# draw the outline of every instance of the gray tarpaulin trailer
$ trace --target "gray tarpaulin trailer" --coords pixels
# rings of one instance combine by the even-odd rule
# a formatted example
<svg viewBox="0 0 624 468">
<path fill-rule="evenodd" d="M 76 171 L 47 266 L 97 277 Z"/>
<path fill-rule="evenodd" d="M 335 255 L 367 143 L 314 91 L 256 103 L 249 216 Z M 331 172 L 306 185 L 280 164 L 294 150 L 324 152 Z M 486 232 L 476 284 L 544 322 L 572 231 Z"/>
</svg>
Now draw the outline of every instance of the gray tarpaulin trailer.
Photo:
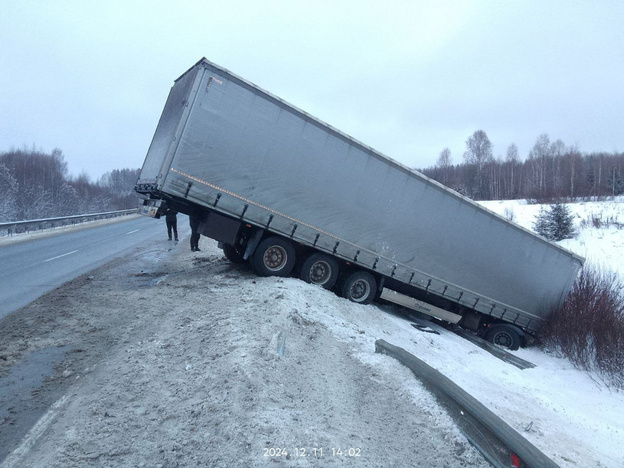
<svg viewBox="0 0 624 468">
<path fill-rule="evenodd" d="M 174 82 L 134 190 L 146 196 L 141 212 L 158 216 L 164 204 L 201 219 L 200 232 L 220 242 L 227 257 L 234 261 L 249 261 L 260 275 L 299 275 L 305 280 L 333 289 L 353 301 L 367 303 L 379 297 L 482 332 L 491 340 L 514 348 L 526 332 L 534 332 L 551 309 L 563 303 L 583 263 L 582 258 L 523 229 L 453 191 L 391 159 L 204 58 Z"/>
</svg>

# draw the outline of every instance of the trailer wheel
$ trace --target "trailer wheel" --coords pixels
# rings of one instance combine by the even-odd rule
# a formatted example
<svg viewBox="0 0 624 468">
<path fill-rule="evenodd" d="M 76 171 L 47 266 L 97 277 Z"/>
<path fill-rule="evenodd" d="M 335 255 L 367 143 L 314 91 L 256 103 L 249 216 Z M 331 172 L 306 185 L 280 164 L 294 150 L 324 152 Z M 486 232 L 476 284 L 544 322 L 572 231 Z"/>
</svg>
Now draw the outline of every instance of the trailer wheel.
<svg viewBox="0 0 624 468">
<path fill-rule="evenodd" d="M 284 277 L 290 275 L 295 263 L 295 250 L 292 244 L 287 240 L 277 237 L 270 237 L 260 242 L 253 255 L 251 263 L 254 269 L 259 276 L 277 276 Z"/>
<path fill-rule="evenodd" d="M 337 281 L 339 270 L 338 262 L 333 258 L 327 255 L 319 253 L 314 253 L 306 259 L 302 266 L 300 277 L 303 280 L 308 283 L 319 285 L 326 289 L 331 289 Z"/>
<path fill-rule="evenodd" d="M 350 274 L 345 280 L 342 286 L 341 291 L 342 296 L 350 301 L 362 304 L 370 304 L 373 300 L 375 296 L 377 287 L 377 283 L 374 277 L 370 273 L 363 271 L 357 271 Z"/>
<path fill-rule="evenodd" d="M 244 255 L 245 249 L 241 247 L 228 244 L 223 244 L 222 250 L 226 258 L 231 262 L 235 264 L 241 264 L 245 262 Z"/>
<path fill-rule="evenodd" d="M 486 340 L 492 343 L 511 350 L 516 350 L 520 347 L 521 341 L 520 335 L 512 325 L 499 325 L 491 328 L 486 335 Z"/>
</svg>

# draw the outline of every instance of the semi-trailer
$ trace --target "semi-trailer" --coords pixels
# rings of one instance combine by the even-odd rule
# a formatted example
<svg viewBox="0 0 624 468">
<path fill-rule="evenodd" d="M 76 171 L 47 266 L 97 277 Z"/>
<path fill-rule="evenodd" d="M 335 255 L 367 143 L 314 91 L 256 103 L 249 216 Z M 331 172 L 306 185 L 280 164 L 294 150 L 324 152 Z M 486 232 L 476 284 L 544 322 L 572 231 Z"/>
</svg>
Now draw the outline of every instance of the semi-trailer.
<svg viewBox="0 0 624 468">
<path fill-rule="evenodd" d="M 528 334 L 534 334 L 552 309 L 562 305 L 583 263 L 583 258 L 499 216 L 458 193 L 388 157 L 240 77 L 204 58 L 174 81 L 134 190 L 145 198 L 138 211 L 157 218 L 166 206 L 199 219 L 199 233 L 218 241 L 226 256 L 234 262 L 249 262 L 260 276 L 286 276 L 295 274 L 303 280 L 333 290 L 351 301 L 366 304 L 379 299 L 392 302 L 477 332 L 494 343 L 513 349 L 521 345 Z"/>
</svg>

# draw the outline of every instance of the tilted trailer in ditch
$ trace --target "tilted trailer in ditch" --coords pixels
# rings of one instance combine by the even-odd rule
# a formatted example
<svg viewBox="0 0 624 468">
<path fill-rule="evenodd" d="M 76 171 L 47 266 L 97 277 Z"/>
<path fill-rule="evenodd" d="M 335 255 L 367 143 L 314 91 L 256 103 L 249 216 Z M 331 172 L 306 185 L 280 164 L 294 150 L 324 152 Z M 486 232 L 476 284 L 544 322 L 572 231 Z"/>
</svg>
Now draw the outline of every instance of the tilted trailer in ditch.
<svg viewBox="0 0 624 468">
<path fill-rule="evenodd" d="M 229 259 L 235 262 L 249 262 L 260 276 L 285 276 L 296 274 L 305 281 L 332 289 L 349 300 L 364 304 L 380 298 L 479 332 L 489 340 L 512 349 L 520 345 L 527 334 L 535 332 L 549 312 L 563 303 L 583 263 L 582 258 L 510 222 L 457 193 L 391 159 L 225 69 L 203 59 L 176 80 L 170 92 L 135 188 L 145 199 L 139 211 L 157 217 L 165 206 L 201 219 L 200 233 L 218 241 Z"/>
</svg>

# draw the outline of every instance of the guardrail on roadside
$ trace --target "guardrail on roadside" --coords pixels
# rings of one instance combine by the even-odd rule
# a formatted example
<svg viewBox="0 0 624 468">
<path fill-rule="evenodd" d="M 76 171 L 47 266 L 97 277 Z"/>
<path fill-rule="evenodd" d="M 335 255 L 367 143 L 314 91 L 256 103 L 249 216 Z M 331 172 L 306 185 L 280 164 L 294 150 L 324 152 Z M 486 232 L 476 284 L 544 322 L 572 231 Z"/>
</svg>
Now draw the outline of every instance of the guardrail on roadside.
<svg viewBox="0 0 624 468">
<path fill-rule="evenodd" d="M 556 464 L 504 421 L 465 391 L 438 371 L 402 348 L 393 345 L 379 338 L 375 344 L 375 352 L 385 354 L 396 359 L 411 370 L 436 397 L 441 404 L 447 408 L 449 416 L 457 423 L 458 427 L 468 440 L 484 457 L 491 465 L 497 468 L 517 467 L 538 468 L 559 468 Z"/>
<path fill-rule="evenodd" d="M 136 209 L 129 209 L 116 211 L 69 216 L 43 219 L 8 222 L 0 222 L 0 237 L 5 235 L 10 236 L 19 233 L 48 229 L 63 226 L 78 224 L 85 222 L 122 216 L 138 213 Z"/>
</svg>

